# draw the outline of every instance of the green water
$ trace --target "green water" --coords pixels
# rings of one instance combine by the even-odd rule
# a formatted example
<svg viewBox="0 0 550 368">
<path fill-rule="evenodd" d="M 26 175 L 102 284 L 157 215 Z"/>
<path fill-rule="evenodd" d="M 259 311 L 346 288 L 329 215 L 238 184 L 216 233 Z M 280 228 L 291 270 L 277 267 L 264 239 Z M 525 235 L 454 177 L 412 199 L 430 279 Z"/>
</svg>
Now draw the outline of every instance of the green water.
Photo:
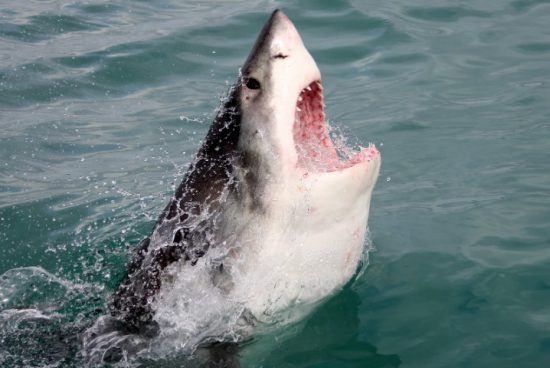
<svg viewBox="0 0 550 368">
<path fill-rule="evenodd" d="M 169 1 L 59 1 L 0 2 L 0 334 L 0 367 L 82 366 L 80 335 L 105 311 L 107 299 L 123 275 L 129 249 L 147 235 L 204 136 L 222 94 L 236 75 L 269 11 L 279 6 L 293 19 L 321 70 L 329 119 L 363 143 L 377 142 L 383 157 L 382 173 L 373 195 L 370 224 L 373 252 L 366 272 L 282 338 L 269 337 L 260 345 L 249 344 L 240 352 L 243 367 L 547 367 L 550 363 L 550 2 L 542 0 L 484 1 L 233 1 L 229 2 Z"/>
</svg>

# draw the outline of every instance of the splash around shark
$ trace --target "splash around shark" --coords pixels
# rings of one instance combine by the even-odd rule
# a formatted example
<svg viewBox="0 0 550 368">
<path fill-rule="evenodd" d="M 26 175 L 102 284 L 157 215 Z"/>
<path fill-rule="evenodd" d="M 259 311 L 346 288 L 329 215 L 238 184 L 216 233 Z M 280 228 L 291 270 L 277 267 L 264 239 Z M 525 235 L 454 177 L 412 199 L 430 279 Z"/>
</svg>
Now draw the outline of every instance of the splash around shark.
<svg viewBox="0 0 550 368">
<path fill-rule="evenodd" d="M 111 317 L 129 333 L 164 338 L 176 347 L 195 347 L 207 341 L 239 340 L 262 328 L 295 320 L 316 303 L 335 292 L 354 276 L 363 253 L 372 191 L 378 176 L 381 160 L 379 153 L 373 144 L 355 151 L 336 145 L 331 137 L 325 115 L 320 71 L 293 24 L 282 11 L 276 10 L 263 28 L 234 85 L 222 105 L 202 145 L 177 191 L 159 217 L 151 236 L 140 243 L 129 266 L 127 275 L 114 295 L 110 305 Z M 101 343 L 90 338 L 88 343 L 98 348 Z"/>
</svg>

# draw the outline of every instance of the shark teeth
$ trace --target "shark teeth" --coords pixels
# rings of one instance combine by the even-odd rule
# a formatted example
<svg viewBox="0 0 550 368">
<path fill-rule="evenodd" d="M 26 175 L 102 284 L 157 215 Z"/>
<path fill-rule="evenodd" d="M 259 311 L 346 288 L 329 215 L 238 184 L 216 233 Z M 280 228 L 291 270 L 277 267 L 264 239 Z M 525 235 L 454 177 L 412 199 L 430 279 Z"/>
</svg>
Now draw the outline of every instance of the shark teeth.
<svg viewBox="0 0 550 368">
<path fill-rule="evenodd" d="M 316 171 L 326 171 L 330 165 L 332 168 L 334 162 L 338 162 L 338 155 L 329 134 L 328 126 L 325 120 L 323 93 L 323 89 L 320 81 L 313 81 L 301 91 L 296 103 L 295 121 L 293 130 L 294 140 L 300 166 Z"/>
<path fill-rule="evenodd" d="M 338 141 L 338 148 L 329 133 L 329 127 L 325 120 L 323 89 L 321 81 L 314 81 L 302 89 L 296 102 L 295 119 L 293 130 L 294 142 L 298 158 L 297 165 L 309 172 L 326 172 L 342 170 L 364 161 L 372 161 L 378 152 L 370 147 L 357 152 L 346 147 L 344 143 Z"/>
</svg>

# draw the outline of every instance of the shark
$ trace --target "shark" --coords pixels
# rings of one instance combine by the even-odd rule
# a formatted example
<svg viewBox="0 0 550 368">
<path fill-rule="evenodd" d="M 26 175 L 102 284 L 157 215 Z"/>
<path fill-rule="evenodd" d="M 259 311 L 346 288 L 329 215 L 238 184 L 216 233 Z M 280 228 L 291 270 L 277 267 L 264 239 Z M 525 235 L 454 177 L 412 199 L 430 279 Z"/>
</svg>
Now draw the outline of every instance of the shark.
<svg viewBox="0 0 550 368">
<path fill-rule="evenodd" d="M 283 11 L 277 10 L 272 13 L 260 33 L 233 86 L 224 100 L 202 144 L 181 183 L 158 218 L 151 234 L 136 247 L 125 278 L 113 295 L 109 312 L 131 332 L 154 335 L 184 314 L 203 315 L 214 309 L 216 317 L 227 312 L 216 307 L 222 304 L 232 305 L 235 325 L 258 326 L 284 322 L 290 310 L 312 305 L 328 297 L 344 286 L 355 275 L 364 252 L 371 197 L 380 170 L 381 156 L 374 144 L 348 150 L 333 139 L 326 117 L 321 74 L 295 26 Z M 215 335 L 217 329 L 205 322 L 201 328 L 203 338 Z"/>
</svg>

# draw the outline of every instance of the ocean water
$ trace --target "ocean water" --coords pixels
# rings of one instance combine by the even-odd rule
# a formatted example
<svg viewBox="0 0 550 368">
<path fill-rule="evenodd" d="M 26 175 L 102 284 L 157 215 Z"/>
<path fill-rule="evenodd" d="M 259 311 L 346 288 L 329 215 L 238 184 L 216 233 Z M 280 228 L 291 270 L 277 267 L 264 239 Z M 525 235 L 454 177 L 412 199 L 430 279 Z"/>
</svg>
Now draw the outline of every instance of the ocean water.
<svg viewBox="0 0 550 368">
<path fill-rule="evenodd" d="M 0 367 L 83 367 L 81 334 L 106 312 L 107 299 L 122 278 L 131 247 L 150 232 L 155 219 L 180 180 L 208 128 L 219 102 L 247 55 L 260 28 L 272 10 L 281 7 L 295 23 L 322 72 L 328 120 L 361 143 L 376 142 L 383 156 L 382 171 L 372 199 L 370 231 L 373 250 L 367 270 L 297 325 L 288 328 L 284 336 L 267 336 L 263 341 L 243 346 L 239 354 L 242 367 L 544 367 L 550 365 L 550 2 L 545 0 L 461 1 L 219 1 L 24 1 L 0 1 Z M 160 361 L 155 366 L 176 366 L 174 361 Z"/>
</svg>

